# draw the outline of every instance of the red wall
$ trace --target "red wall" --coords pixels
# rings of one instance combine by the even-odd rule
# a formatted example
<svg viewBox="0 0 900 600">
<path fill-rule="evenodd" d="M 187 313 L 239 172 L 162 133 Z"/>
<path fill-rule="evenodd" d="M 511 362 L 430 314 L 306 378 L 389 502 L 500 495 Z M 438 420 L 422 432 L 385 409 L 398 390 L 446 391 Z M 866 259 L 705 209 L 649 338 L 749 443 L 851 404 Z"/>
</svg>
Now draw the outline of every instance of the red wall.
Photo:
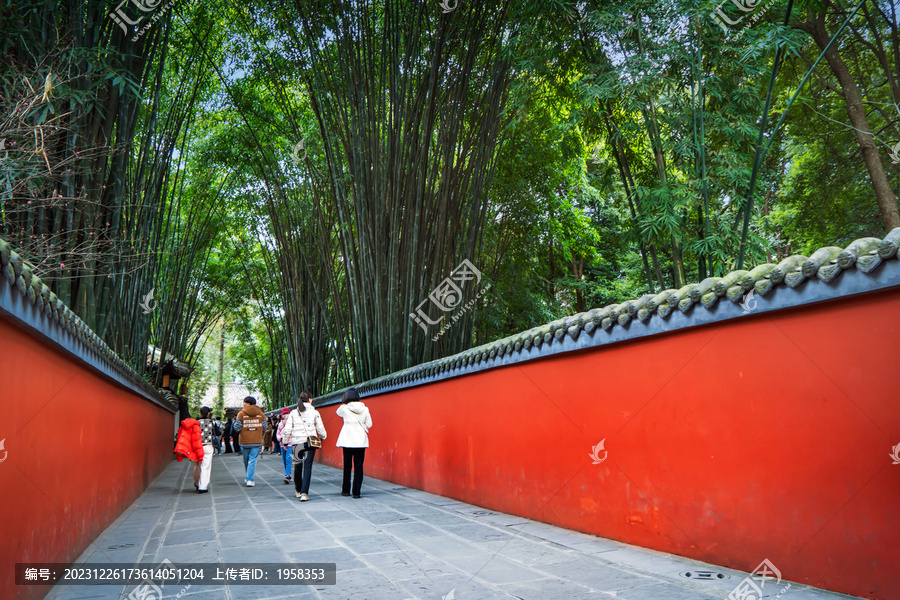
<svg viewBox="0 0 900 600">
<path fill-rule="evenodd" d="M 53 350 L 23 330 L 0 318 L 0 363 L 3 375 L 0 440 L 5 439 L 6 459 L 0 465 L 0 598 L 31 599 L 43 597 L 49 589 L 44 586 L 15 586 L 14 565 L 18 562 L 71 562 L 135 500 L 172 459 L 174 417 L 171 413 L 95 374 L 89 369 Z"/>
<path fill-rule="evenodd" d="M 897 349 L 900 338 L 900 291 L 896 290 L 721 323 L 487 371 L 366 399 L 374 421 L 365 463 L 367 474 L 481 506 L 625 542 L 748 571 L 768 557 L 788 580 L 881 600 L 900 599 L 900 465 L 891 465 L 890 448 L 900 442 L 900 366 Z M 332 405 L 321 410 L 333 441 L 339 432 L 341 421 Z M 588 454 L 604 438 L 608 458 L 596 466 Z M 326 464 L 339 465 L 341 452 L 330 443 L 321 457 Z"/>
</svg>

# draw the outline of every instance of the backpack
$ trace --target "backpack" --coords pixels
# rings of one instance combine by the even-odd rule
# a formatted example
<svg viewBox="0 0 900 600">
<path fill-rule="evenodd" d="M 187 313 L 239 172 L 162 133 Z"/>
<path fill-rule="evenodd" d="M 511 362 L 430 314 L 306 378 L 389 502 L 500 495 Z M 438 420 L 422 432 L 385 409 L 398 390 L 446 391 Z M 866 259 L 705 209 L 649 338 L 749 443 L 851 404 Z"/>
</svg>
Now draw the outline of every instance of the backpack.
<svg viewBox="0 0 900 600">
<path fill-rule="evenodd" d="M 221 430 L 218 424 L 218 422 L 214 421 L 213 424 L 213 435 L 216 437 L 220 437 L 222 434 Z"/>
</svg>

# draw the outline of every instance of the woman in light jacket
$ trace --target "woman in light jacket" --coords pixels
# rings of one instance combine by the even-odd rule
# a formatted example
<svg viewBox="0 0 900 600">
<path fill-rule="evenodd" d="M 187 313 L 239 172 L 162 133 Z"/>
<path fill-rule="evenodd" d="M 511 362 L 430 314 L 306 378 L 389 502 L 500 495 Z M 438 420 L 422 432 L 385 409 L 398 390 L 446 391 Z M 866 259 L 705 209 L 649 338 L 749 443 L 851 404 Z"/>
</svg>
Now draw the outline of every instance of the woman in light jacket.
<svg viewBox="0 0 900 600">
<path fill-rule="evenodd" d="M 352 494 L 353 498 L 360 498 L 365 450 L 368 446 L 368 431 L 372 424 L 372 420 L 367 407 L 360 400 L 357 392 L 354 388 L 350 388 L 343 394 L 342 401 L 343 405 L 337 409 L 336 414 L 344 419 L 344 423 L 336 444 L 343 449 L 343 471 L 342 496 L 351 496 L 350 476 L 352 464 L 353 476 Z"/>
<path fill-rule="evenodd" d="M 308 494 L 312 469 L 316 448 L 309 445 L 309 436 L 314 435 L 324 440 L 327 434 L 319 412 L 306 402 L 311 398 L 308 392 L 302 392 L 299 397 L 297 408 L 290 412 L 282 429 L 282 443 L 287 446 L 292 447 L 292 460 L 294 467 L 294 480 L 296 495 L 302 502 L 308 501 Z"/>
</svg>

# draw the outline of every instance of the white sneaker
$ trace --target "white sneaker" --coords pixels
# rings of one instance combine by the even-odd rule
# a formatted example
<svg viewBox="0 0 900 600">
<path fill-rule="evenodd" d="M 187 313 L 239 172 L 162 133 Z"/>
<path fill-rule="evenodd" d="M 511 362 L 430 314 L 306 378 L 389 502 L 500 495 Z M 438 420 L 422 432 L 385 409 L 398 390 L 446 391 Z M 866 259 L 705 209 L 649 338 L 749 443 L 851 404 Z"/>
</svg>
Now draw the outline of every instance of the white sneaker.
<svg viewBox="0 0 900 600">
<path fill-rule="evenodd" d="M 255 487 L 255 482 L 251 480 L 248 480 L 246 484 L 247 486 L 248 487 Z"/>
<path fill-rule="evenodd" d="M 301 502 L 305 502 L 309 500 L 309 498 L 307 494 L 305 493 L 301 493 L 300 496 L 300 500 Z"/>
</svg>

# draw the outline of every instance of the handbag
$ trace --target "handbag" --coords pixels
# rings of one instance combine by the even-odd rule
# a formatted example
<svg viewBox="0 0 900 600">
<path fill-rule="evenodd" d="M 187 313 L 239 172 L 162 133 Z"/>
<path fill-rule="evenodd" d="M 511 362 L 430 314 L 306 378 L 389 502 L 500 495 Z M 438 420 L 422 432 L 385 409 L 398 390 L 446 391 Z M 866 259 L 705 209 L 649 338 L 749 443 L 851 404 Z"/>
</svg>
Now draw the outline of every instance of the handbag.
<svg viewBox="0 0 900 600">
<path fill-rule="evenodd" d="M 303 422 L 305 428 L 307 433 L 309 447 L 316 448 L 322 448 L 322 442 L 320 438 L 316 436 L 310 436 L 309 434 L 308 427 L 301 417 L 301 422 Z"/>
</svg>

